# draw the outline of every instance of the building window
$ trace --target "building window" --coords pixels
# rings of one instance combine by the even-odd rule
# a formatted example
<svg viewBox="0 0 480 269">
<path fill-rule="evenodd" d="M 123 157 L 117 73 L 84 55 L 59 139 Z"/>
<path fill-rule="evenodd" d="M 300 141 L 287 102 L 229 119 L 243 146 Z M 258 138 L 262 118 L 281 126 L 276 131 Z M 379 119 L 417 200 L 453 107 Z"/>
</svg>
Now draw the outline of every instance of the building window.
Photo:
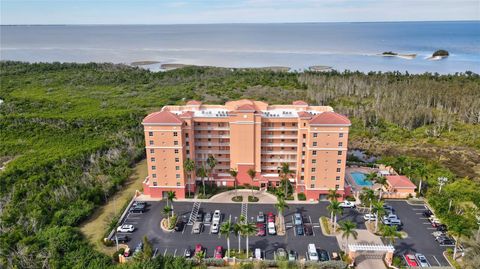
<svg viewBox="0 0 480 269">
<path fill-rule="evenodd" d="M 311 176 L 311 180 L 314 181 L 316 180 L 316 177 L 315 176 Z"/>
<path fill-rule="evenodd" d="M 313 142 L 313 147 L 316 147 L 317 146 L 317 142 Z"/>
<path fill-rule="evenodd" d="M 188 150 L 186 150 L 186 154 L 189 155 L 190 153 L 190 151 Z"/>
<path fill-rule="evenodd" d="M 151 160 L 151 162 L 155 162 L 156 161 L 154 157 L 152 157 Z"/>
<path fill-rule="evenodd" d="M 174 145 L 178 145 L 178 141 L 174 141 Z"/>
<path fill-rule="evenodd" d="M 176 174 L 176 179 L 180 179 L 180 174 Z"/>
<path fill-rule="evenodd" d="M 304 172 L 304 168 L 301 168 L 301 172 L 303 173 Z"/>
<path fill-rule="evenodd" d="M 336 169 L 337 173 L 341 172 L 341 168 L 338 168 Z"/>
<path fill-rule="evenodd" d="M 315 172 L 316 170 L 316 168 L 311 168 L 311 172 Z"/>
<path fill-rule="evenodd" d="M 306 143 L 302 143 L 302 147 L 306 147 Z"/>
<path fill-rule="evenodd" d="M 189 136 L 188 132 L 187 134 L 186 132 L 185 137 L 188 138 Z"/>
<path fill-rule="evenodd" d="M 339 138 L 343 138 L 344 133 L 343 135 L 343 133 L 339 133 Z"/>
<path fill-rule="evenodd" d="M 305 151 L 302 151 L 302 156 L 305 156 Z"/>
<path fill-rule="evenodd" d="M 300 179 L 302 182 L 304 180 L 304 176 L 301 176 Z"/>
<path fill-rule="evenodd" d="M 153 186 L 157 186 L 157 182 L 154 181 L 153 184 Z"/>
<path fill-rule="evenodd" d="M 175 154 L 178 154 L 179 152 L 178 148 L 177 150 L 176 148 L 174 151 Z"/>
<path fill-rule="evenodd" d="M 296 125 L 296 123 L 292 123 L 292 126 L 295 127 Z"/>
<path fill-rule="evenodd" d="M 285 123 L 284 122 L 280 125 L 285 126 Z"/>
<path fill-rule="evenodd" d="M 318 133 L 313 133 L 313 137 L 316 138 L 318 135 Z"/>
<path fill-rule="evenodd" d="M 156 170 L 156 166 L 151 166 L 151 170 Z"/>
<path fill-rule="evenodd" d="M 176 170 L 180 170 L 180 167 L 178 166 L 176 166 Z"/>
<path fill-rule="evenodd" d="M 181 185 L 180 182 L 177 182 L 176 185 L 179 186 Z"/>
<path fill-rule="evenodd" d="M 311 188 L 315 188 L 315 184 L 311 184 L 310 187 Z"/>
<path fill-rule="evenodd" d="M 335 184 L 335 189 L 339 189 L 340 186 L 337 184 L 336 186 Z"/>
<path fill-rule="evenodd" d="M 303 134 L 303 139 L 307 138 L 306 137 L 306 134 Z"/>
<path fill-rule="evenodd" d="M 156 178 L 158 176 L 156 174 L 152 174 L 152 178 Z"/>
<path fill-rule="evenodd" d="M 336 176 L 336 179 L 337 181 L 340 180 L 340 176 Z"/>
<path fill-rule="evenodd" d="M 313 156 L 316 156 L 317 155 L 317 151 L 315 150 L 313 150 L 312 153 Z"/>
<path fill-rule="evenodd" d="M 337 164 L 341 164 L 341 160 L 339 158 L 337 161 Z"/>
<path fill-rule="evenodd" d="M 149 136 L 152 137 L 153 136 L 153 132 L 149 132 Z"/>
<path fill-rule="evenodd" d="M 152 140 L 150 140 L 149 143 L 149 145 L 154 145 L 154 141 Z"/>
<path fill-rule="evenodd" d="M 178 133 L 177 132 L 173 132 L 173 136 L 176 137 L 178 136 Z"/>
<path fill-rule="evenodd" d="M 155 152 L 155 150 L 154 149 L 150 149 L 150 154 L 154 154 Z"/>
<path fill-rule="evenodd" d="M 338 154 L 339 156 L 342 155 L 342 151 L 338 151 Z"/>
<path fill-rule="evenodd" d="M 344 146 L 343 145 L 343 142 L 339 142 L 338 145 L 340 147 Z"/>
<path fill-rule="evenodd" d="M 312 159 L 312 164 L 315 164 L 316 163 L 316 159 Z"/>
<path fill-rule="evenodd" d="M 175 158 L 175 162 L 179 162 L 179 158 Z"/>
</svg>

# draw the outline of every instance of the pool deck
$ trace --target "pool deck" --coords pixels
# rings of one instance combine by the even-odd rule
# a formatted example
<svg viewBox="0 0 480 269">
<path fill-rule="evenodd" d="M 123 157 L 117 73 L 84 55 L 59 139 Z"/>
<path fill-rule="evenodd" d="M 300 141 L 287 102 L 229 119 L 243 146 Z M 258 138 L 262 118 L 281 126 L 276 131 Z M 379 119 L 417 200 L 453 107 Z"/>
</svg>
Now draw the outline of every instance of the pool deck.
<svg viewBox="0 0 480 269">
<path fill-rule="evenodd" d="M 379 184 L 375 184 L 371 186 L 363 186 L 356 184 L 355 180 L 352 178 L 351 173 L 357 172 L 361 173 L 368 174 L 372 172 L 377 172 L 380 170 L 379 169 L 367 167 L 346 167 L 346 171 L 345 175 L 346 183 L 351 186 L 353 191 L 360 191 L 364 188 L 369 188 L 375 190 L 381 187 Z"/>
</svg>

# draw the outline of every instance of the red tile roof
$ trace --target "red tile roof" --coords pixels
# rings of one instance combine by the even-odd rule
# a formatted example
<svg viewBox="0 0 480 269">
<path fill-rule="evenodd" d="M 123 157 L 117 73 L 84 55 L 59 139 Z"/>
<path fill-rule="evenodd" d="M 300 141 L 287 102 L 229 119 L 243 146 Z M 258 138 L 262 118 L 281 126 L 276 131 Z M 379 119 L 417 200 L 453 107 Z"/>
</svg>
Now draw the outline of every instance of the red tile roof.
<svg viewBox="0 0 480 269">
<path fill-rule="evenodd" d="M 305 111 L 301 111 L 297 112 L 298 116 L 302 118 L 311 118 L 312 115 L 309 113 Z"/>
<path fill-rule="evenodd" d="M 307 105 L 309 104 L 302 100 L 296 100 L 298 101 L 294 101 L 293 100 L 292 105 Z"/>
<path fill-rule="evenodd" d="M 188 105 L 200 105 L 203 103 L 201 101 L 193 100 L 189 101 L 185 104 Z"/>
<path fill-rule="evenodd" d="M 249 104 L 246 104 L 242 105 L 236 108 L 238 109 L 235 110 L 240 111 L 255 111 L 255 107 L 253 105 Z"/>
<path fill-rule="evenodd" d="M 165 111 L 155 112 L 150 114 L 144 118 L 143 123 L 151 124 L 155 123 L 170 124 L 182 124 L 183 122 L 178 116 L 168 111 L 164 110 Z"/>
<path fill-rule="evenodd" d="M 349 119 L 347 117 L 334 112 L 324 112 L 317 115 L 311 119 L 309 123 L 311 124 L 328 125 L 350 125 L 351 123 Z"/>
<path fill-rule="evenodd" d="M 401 175 L 396 175 L 394 176 L 385 176 L 386 180 L 387 180 L 388 184 L 394 188 L 407 189 L 415 189 L 416 187 L 416 185 L 412 183 L 408 177 Z"/>
</svg>

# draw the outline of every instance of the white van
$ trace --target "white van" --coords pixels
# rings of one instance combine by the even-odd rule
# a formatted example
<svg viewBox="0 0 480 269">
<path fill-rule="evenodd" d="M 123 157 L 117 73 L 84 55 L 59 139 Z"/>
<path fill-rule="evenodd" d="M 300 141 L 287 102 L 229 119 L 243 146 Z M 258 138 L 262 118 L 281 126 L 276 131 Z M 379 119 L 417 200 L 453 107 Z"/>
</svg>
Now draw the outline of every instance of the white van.
<svg viewBox="0 0 480 269">
<path fill-rule="evenodd" d="M 318 261 L 319 259 L 315 244 L 309 244 L 308 247 L 308 256 L 311 261 Z"/>
<path fill-rule="evenodd" d="M 260 248 L 256 248 L 255 251 L 255 259 L 260 260 L 262 260 L 262 252 Z"/>
</svg>

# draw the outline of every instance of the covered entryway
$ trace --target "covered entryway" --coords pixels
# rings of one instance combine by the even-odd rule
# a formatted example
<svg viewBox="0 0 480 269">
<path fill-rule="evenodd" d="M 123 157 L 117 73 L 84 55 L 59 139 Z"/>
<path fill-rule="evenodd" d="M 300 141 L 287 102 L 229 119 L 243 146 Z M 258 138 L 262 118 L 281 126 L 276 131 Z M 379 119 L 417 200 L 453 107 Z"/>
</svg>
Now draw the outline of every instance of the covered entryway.
<svg viewBox="0 0 480 269">
<path fill-rule="evenodd" d="M 348 244 L 348 255 L 352 261 L 352 265 L 357 264 L 356 261 L 362 260 L 362 263 L 364 263 L 368 260 L 382 260 L 384 253 L 385 255 L 385 261 L 390 267 L 392 264 L 393 256 L 395 249 L 392 245 L 368 244 Z"/>
</svg>

